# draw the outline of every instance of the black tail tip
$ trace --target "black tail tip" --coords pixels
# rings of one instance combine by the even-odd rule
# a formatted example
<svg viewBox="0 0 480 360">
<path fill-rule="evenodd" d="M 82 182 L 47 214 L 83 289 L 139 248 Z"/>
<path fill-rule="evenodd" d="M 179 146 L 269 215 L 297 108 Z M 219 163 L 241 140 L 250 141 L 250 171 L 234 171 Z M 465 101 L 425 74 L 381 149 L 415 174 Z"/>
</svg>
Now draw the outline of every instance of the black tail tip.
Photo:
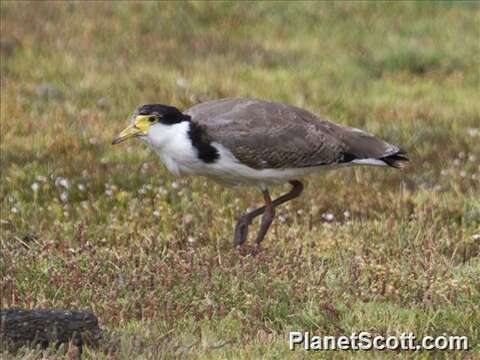
<svg viewBox="0 0 480 360">
<path fill-rule="evenodd" d="M 407 162 L 409 162 L 409 158 L 406 156 L 406 152 L 402 150 L 400 150 L 394 154 L 378 159 L 386 163 L 388 166 L 396 168 L 404 168 L 407 166 Z"/>
</svg>

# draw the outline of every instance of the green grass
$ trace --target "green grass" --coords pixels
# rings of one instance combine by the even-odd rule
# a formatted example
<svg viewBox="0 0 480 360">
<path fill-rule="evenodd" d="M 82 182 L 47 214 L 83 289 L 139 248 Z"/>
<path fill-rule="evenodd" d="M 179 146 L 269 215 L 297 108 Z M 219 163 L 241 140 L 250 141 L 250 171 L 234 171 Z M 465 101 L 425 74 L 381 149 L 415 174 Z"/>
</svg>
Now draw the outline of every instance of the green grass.
<svg viewBox="0 0 480 360">
<path fill-rule="evenodd" d="M 199 358 L 303 358 L 307 353 L 288 351 L 288 330 L 309 330 L 316 334 L 345 335 L 364 330 L 377 334 L 396 334 L 411 330 L 416 336 L 450 334 L 469 336 L 472 352 L 368 353 L 335 352 L 318 356 L 338 358 L 474 358 L 480 356 L 480 106 L 480 10 L 477 3 L 448 2 L 356 3 L 89 3 L 1 3 L 1 30 L 1 299 L 2 307 L 91 309 L 99 318 L 106 335 L 98 348 L 85 349 L 86 358 L 176 357 Z M 126 124 L 130 113 L 141 103 L 160 102 L 186 108 L 198 102 L 228 96 L 250 96 L 288 102 L 344 124 L 361 127 L 405 148 L 413 161 L 406 171 L 375 168 L 344 169 L 309 179 L 304 196 L 278 210 L 278 218 L 258 254 L 231 249 L 234 220 L 248 207 L 261 203 L 261 194 L 254 189 L 228 189 L 201 178 L 174 179 L 149 150 L 136 141 L 112 148 L 110 141 Z M 22 349 L 16 357 L 35 358 L 37 351 Z M 275 196 L 287 190 L 288 186 L 272 189 Z M 334 214 L 334 221 L 324 221 L 324 213 Z"/>
</svg>

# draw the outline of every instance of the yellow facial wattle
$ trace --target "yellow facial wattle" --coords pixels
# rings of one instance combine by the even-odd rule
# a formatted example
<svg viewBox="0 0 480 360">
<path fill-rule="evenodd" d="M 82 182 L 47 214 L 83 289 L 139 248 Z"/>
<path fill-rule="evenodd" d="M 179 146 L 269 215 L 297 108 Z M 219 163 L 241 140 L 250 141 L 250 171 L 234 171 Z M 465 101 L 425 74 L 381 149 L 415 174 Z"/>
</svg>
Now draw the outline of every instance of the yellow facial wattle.
<svg viewBox="0 0 480 360">
<path fill-rule="evenodd" d="M 142 133 L 146 135 L 150 126 L 151 126 L 154 121 L 154 117 L 151 115 L 139 115 L 135 118 L 134 125 L 135 127 L 139 129 Z"/>
<path fill-rule="evenodd" d="M 114 145 L 122 142 L 130 138 L 141 135 L 147 135 L 149 127 L 153 124 L 151 115 L 138 115 L 135 119 L 134 124 L 129 126 L 122 131 L 112 142 Z"/>
</svg>

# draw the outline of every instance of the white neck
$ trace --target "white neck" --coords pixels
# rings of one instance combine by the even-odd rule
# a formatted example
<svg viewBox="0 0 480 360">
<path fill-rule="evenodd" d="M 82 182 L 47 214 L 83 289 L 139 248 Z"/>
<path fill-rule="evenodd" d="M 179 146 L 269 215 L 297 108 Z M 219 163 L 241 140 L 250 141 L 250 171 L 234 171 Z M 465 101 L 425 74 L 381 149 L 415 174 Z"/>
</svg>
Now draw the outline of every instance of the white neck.
<svg viewBox="0 0 480 360">
<path fill-rule="evenodd" d="M 148 144 L 161 158 L 163 162 L 169 170 L 176 175 L 186 170 L 183 167 L 189 167 L 192 162 L 198 162 L 197 157 L 188 134 L 190 127 L 190 123 L 186 121 L 175 124 L 169 125 L 160 124 L 158 123 L 151 126 L 145 139 Z"/>
<path fill-rule="evenodd" d="M 149 145 L 156 150 L 161 150 L 165 147 L 171 145 L 174 143 L 178 142 L 179 138 L 183 138 L 188 139 L 189 122 L 184 121 L 176 124 L 168 125 L 158 123 L 151 126 L 148 131 L 147 137 Z"/>
</svg>

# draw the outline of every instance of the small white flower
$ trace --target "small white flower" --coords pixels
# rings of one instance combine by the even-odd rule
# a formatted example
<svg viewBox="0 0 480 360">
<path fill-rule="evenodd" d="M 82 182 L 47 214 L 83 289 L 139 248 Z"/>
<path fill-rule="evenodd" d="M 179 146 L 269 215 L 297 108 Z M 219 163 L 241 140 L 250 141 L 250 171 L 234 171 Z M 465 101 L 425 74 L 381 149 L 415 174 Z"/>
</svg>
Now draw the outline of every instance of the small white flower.
<svg viewBox="0 0 480 360">
<path fill-rule="evenodd" d="M 65 191 L 61 193 L 60 196 L 60 200 L 63 202 L 67 202 L 69 197 L 69 195 L 67 191 Z"/>
<path fill-rule="evenodd" d="M 324 213 L 323 215 L 322 213 L 322 218 L 325 220 L 329 222 L 333 221 L 335 217 L 334 214 L 330 213 Z"/>
<path fill-rule="evenodd" d="M 153 216 L 157 218 L 161 217 L 160 216 L 160 212 L 157 210 L 156 209 L 153 213 Z"/>
<path fill-rule="evenodd" d="M 32 183 L 31 187 L 32 191 L 36 192 L 38 191 L 40 186 L 38 182 L 33 182 L 35 183 Z"/>
<path fill-rule="evenodd" d="M 182 219 L 183 224 L 186 225 L 187 225 L 193 222 L 194 218 L 193 217 L 191 214 L 185 214 Z"/>
<path fill-rule="evenodd" d="M 480 133 L 480 129 L 476 128 L 469 128 L 468 130 L 468 134 L 472 137 L 478 136 Z"/>
<path fill-rule="evenodd" d="M 20 210 L 16 207 L 14 205 L 11 209 L 11 212 L 15 214 L 18 214 Z"/>
<path fill-rule="evenodd" d="M 182 88 L 186 88 L 188 84 L 187 80 L 184 78 L 182 77 L 180 77 L 176 79 L 176 83 L 178 87 Z"/>
<path fill-rule="evenodd" d="M 343 216 L 348 219 L 348 217 L 349 219 L 351 215 L 349 211 L 347 209 L 345 212 L 344 210 Z"/>
<path fill-rule="evenodd" d="M 168 191 L 165 187 L 161 186 L 158 188 L 158 193 L 161 194 L 167 194 L 168 192 Z"/>
<path fill-rule="evenodd" d="M 190 244 L 194 244 L 196 241 L 197 240 L 193 237 L 191 236 L 190 235 L 187 239 Z"/>
<path fill-rule="evenodd" d="M 278 218 L 279 222 L 283 224 L 286 222 L 286 217 L 284 215 L 280 215 Z"/>
<path fill-rule="evenodd" d="M 55 185 L 58 187 L 62 187 L 66 189 L 68 189 L 70 185 L 68 179 L 60 177 L 59 177 L 55 179 Z"/>
<path fill-rule="evenodd" d="M 364 265 L 365 263 L 365 262 L 362 256 L 358 256 L 358 255 L 354 257 L 354 261 L 359 265 Z"/>
<path fill-rule="evenodd" d="M 83 191 L 82 192 L 86 190 L 86 188 L 84 184 L 78 184 L 77 187 L 79 191 Z"/>
<path fill-rule="evenodd" d="M 107 189 L 106 191 L 105 189 L 105 193 L 108 197 L 112 197 L 113 195 L 113 191 L 111 189 Z"/>
<path fill-rule="evenodd" d="M 176 182 L 174 180 L 171 184 L 171 186 L 173 189 L 177 189 L 179 188 L 179 184 Z"/>
</svg>

